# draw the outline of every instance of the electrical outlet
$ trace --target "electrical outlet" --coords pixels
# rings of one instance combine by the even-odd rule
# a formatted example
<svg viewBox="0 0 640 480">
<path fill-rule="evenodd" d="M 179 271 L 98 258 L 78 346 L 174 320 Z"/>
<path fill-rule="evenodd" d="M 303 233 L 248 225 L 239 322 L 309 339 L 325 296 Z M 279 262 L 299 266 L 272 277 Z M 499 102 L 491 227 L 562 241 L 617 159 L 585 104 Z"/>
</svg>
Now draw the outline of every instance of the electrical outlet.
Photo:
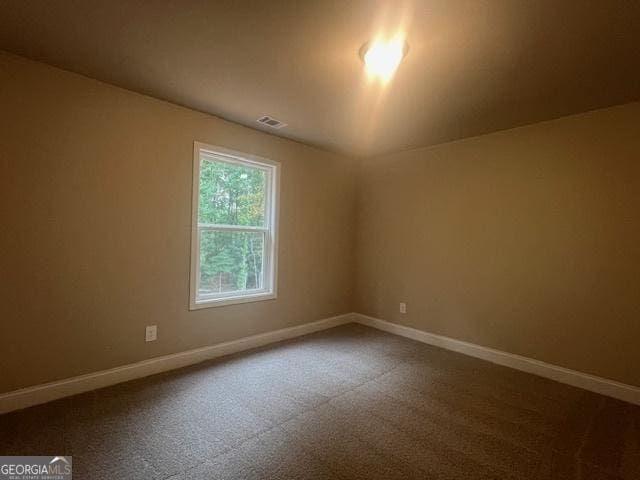
<svg viewBox="0 0 640 480">
<path fill-rule="evenodd" d="M 400 313 L 405 314 L 407 313 L 407 307 L 405 302 L 400 302 L 399 307 L 399 309 Z"/>
<path fill-rule="evenodd" d="M 157 340 L 157 326 L 155 325 L 148 325 L 150 326 L 146 326 L 145 335 L 145 342 L 149 342 Z"/>
</svg>

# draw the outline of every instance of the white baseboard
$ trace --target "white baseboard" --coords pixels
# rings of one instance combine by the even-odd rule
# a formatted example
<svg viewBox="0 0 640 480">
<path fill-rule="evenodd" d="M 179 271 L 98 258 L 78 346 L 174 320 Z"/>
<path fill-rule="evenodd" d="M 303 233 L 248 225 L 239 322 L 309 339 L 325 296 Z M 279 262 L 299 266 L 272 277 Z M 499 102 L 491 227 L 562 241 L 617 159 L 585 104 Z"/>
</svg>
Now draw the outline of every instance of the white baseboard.
<svg viewBox="0 0 640 480">
<path fill-rule="evenodd" d="M 0 414 L 127 381 L 194 364 L 218 357 L 231 354 L 345 324 L 352 321 L 384 331 L 523 371 L 635 404 L 640 406 L 640 387 L 633 386 L 557 366 L 533 359 L 434 334 L 356 313 L 349 313 L 296 326 L 256 335 L 214 345 L 146 360 L 110 369 L 0 394 Z"/>
<path fill-rule="evenodd" d="M 638 387 L 568 369 L 526 357 L 474 344 L 400 325 L 365 315 L 353 313 L 353 321 L 368 326 L 435 346 L 492 362 L 497 364 L 526 372 L 580 388 L 635 404 L 640 406 L 640 388 Z"/>
<path fill-rule="evenodd" d="M 110 369 L 13 391 L 8 393 L 0 394 L 0 414 L 47 402 L 69 396 L 143 377 L 201 362 L 214 358 L 262 346 L 268 344 L 304 335 L 348 323 L 352 321 L 352 313 L 341 315 L 274 331 L 242 338 L 231 341 L 178 353 L 158 357 Z"/>
</svg>

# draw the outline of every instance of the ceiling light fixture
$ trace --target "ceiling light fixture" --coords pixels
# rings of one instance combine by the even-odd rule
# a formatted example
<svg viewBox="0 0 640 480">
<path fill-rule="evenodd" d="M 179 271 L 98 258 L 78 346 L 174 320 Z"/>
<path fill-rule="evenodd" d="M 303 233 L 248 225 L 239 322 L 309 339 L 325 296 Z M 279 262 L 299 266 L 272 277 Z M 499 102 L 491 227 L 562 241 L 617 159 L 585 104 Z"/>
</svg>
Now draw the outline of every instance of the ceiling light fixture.
<svg viewBox="0 0 640 480">
<path fill-rule="evenodd" d="M 364 62 L 367 75 L 371 79 L 378 79 L 385 83 L 389 81 L 393 76 L 403 58 L 408 52 L 409 46 L 402 36 L 397 36 L 389 40 L 384 40 L 378 39 L 374 41 L 365 43 L 360 50 L 360 55 Z"/>
</svg>

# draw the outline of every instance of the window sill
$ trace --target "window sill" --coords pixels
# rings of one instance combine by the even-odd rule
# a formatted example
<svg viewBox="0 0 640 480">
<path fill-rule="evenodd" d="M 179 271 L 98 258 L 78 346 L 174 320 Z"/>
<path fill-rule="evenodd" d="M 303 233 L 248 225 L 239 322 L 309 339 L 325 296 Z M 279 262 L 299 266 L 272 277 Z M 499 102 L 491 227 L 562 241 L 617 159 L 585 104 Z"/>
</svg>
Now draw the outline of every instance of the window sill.
<svg viewBox="0 0 640 480">
<path fill-rule="evenodd" d="M 235 296 L 236 297 L 227 297 L 207 299 L 193 301 L 192 299 L 189 310 L 196 310 L 200 309 L 227 306 L 238 304 L 276 299 L 277 295 L 273 292 L 260 292 L 251 294 Z"/>
</svg>

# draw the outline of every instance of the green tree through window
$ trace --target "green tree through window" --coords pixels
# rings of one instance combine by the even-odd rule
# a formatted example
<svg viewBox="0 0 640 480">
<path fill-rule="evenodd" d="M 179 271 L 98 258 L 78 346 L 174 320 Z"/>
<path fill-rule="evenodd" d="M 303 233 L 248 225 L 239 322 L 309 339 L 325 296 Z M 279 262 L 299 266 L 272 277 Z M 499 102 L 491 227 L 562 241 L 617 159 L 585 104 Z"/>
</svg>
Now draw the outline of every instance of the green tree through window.
<svg viewBox="0 0 640 480">
<path fill-rule="evenodd" d="M 273 174 L 271 166 L 252 165 L 248 162 L 208 152 L 200 152 L 199 163 L 197 229 L 199 251 L 198 258 L 197 298 L 216 298 L 225 293 L 259 291 L 265 289 L 265 250 L 270 239 L 268 203 L 269 183 Z"/>
</svg>

